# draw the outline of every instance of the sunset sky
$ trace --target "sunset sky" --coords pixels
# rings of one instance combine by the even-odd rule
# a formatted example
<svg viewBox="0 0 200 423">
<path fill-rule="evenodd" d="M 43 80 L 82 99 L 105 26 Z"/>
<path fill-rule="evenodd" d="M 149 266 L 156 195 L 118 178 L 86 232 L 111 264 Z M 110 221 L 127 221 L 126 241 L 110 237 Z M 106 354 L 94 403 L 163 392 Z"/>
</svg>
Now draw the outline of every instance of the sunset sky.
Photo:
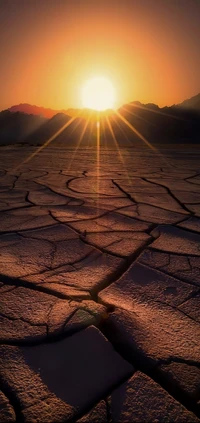
<svg viewBox="0 0 200 423">
<path fill-rule="evenodd" d="M 1 42 L 0 57 L 0 110 L 15 104 L 26 103 L 57 109 L 72 107 L 81 107 L 81 90 L 86 80 L 98 76 L 104 76 L 110 79 L 116 90 L 117 106 L 135 99 L 145 103 L 154 102 L 161 106 L 177 103 L 200 92 L 200 50 L 199 46 L 200 34 L 200 0 L 52 0 L 0 0 L 0 38 Z"/>
</svg>

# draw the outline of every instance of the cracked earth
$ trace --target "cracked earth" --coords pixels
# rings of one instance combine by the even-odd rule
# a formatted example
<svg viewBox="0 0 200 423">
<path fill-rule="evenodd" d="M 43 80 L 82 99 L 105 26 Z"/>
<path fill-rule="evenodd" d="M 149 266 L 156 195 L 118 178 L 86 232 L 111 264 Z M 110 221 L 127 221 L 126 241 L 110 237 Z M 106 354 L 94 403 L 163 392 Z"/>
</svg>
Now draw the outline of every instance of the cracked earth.
<svg viewBox="0 0 200 423">
<path fill-rule="evenodd" d="M 101 423 L 136 422 L 200 422 L 200 149 L 187 146 L 155 152 L 145 148 L 122 149 L 120 153 L 104 148 L 98 156 L 95 148 L 81 149 L 77 152 L 63 147 L 50 146 L 25 163 L 26 158 L 36 151 L 33 147 L 1 147 L 0 172 L 0 417 L 0 422 L 97 422 Z"/>
</svg>

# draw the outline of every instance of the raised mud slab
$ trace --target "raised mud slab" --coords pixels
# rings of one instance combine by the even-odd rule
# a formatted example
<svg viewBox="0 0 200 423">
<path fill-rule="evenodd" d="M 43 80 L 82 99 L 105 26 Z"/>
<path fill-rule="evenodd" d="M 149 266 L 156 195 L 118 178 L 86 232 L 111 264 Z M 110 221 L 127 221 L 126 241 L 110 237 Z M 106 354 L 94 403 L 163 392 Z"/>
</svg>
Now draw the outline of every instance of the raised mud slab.
<svg viewBox="0 0 200 423">
<path fill-rule="evenodd" d="M 68 421 L 109 423 L 128 422 L 200 422 L 200 149 L 187 146 L 153 151 L 144 147 L 116 150 L 103 148 L 98 155 L 96 148 L 73 150 L 53 143 L 26 162 L 36 149 L 32 147 L 0 147 L 0 422 L 64 422 Z"/>
</svg>

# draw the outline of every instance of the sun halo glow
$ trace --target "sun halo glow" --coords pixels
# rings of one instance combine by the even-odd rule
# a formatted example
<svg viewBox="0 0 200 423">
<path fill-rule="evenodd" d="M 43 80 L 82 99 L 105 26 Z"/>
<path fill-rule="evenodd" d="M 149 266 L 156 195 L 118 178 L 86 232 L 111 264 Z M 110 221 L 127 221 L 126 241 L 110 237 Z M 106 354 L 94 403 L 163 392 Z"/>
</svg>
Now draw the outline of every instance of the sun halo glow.
<svg viewBox="0 0 200 423">
<path fill-rule="evenodd" d="M 115 105 L 116 95 L 114 87 L 110 80 L 104 77 L 95 77 L 86 81 L 82 88 L 81 96 L 82 102 L 83 107 L 99 111 L 103 111 L 107 109 L 113 109 Z"/>
</svg>

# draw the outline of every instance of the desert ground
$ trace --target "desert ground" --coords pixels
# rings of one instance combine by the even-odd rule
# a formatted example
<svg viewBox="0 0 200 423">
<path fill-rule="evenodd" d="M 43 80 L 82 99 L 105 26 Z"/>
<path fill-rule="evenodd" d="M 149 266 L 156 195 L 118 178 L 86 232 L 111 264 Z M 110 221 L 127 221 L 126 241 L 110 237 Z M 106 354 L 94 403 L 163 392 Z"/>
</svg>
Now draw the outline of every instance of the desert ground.
<svg viewBox="0 0 200 423">
<path fill-rule="evenodd" d="M 199 146 L 157 147 L 152 150 L 146 146 L 117 149 L 102 148 L 98 152 L 97 147 L 74 149 L 53 144 L 35 154 L 37 148 L 28 146 L 0 147 L 0 296 L 0 422 L 99 422 L 103 423 L 134 422 L 200 422 L 200 150 Z"/>
</svg>

